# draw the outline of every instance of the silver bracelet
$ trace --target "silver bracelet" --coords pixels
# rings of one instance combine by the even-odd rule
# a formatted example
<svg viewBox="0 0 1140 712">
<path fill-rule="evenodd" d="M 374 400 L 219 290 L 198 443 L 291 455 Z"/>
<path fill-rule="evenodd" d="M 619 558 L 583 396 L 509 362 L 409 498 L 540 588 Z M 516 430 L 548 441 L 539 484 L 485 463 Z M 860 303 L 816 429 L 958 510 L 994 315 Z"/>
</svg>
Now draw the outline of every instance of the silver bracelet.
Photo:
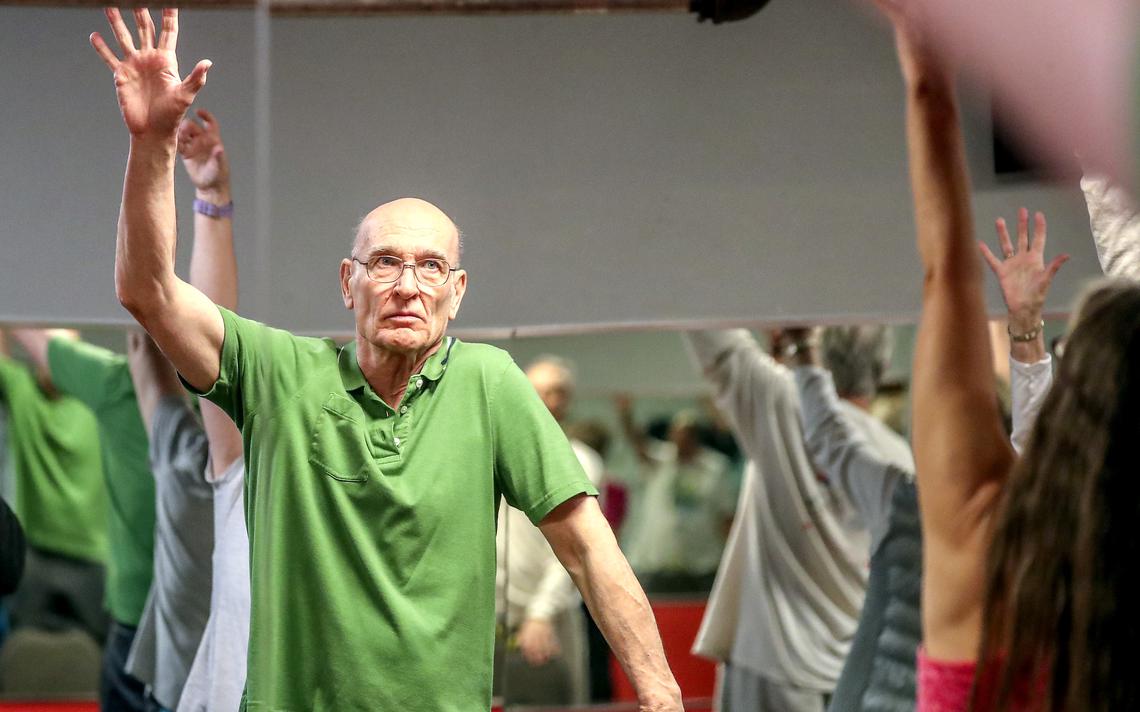
<svg viewBox="0 0 1140 712">
<path fill-rule="evenodd" d="M 1030 331 L 1022 334 L 1014 334 L 1008 324 L 1007 327 L 1007 333 L 1009 334 L 1011 341 L 1019 343 L 1031 342 L 1038 338 L 1044 328 L 1045 324 L 1043 320 L 1041 320 L 1037 327 Z"/>
</svg>

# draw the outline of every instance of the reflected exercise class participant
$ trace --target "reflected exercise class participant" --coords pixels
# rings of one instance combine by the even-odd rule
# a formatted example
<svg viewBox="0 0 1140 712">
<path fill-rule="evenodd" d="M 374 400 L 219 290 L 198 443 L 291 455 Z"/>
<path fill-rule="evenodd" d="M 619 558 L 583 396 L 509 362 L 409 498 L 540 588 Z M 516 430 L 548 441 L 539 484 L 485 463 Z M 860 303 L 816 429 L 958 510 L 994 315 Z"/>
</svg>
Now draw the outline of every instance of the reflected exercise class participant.
<svg viewBox="0 0 1140 712">
<path fill-rule="evenodd" d="M 168 427 L 175 437 L 167 442 L 187 444 L 188 448 L 171 447 L 163 460 L 181 466 L 187 474 L 207 483 L 212 490 L 214 543 L 208 620 L 177 705 L 178 712 L 226 712 L 239 708 L 246 675 L 250 602 L 249 579 L 249 545 L 244 514 L 242 435 L 227 414 L 210 401 L 199 398 L 201 419 L 194 416 L 183 398 L 164 397 L 156 409 L 155 430 Z M 194 238 L 189 281 L 218 305 L 234 310 L 237 306 L 238 284 L 233 242 L 233 211 L 227 153 L 221 140 L 219 121 L 208 111 L 199 109 L 200 124 L 188 119 L 183 121 L 179 133 L 179 154 L 195 188 Z M 170 376 L 173 370 L 149 338 L 145 338 L 146 356 Z M 165 376 L 161 382 L 174 384 Z"/>
<path fill-rule="evenodd" d="M 508 354 L 444 336 L 467 288 L 457 228 L 437 207 L 418 199 L 399 199 L 376 208 L 361 222 L 351 255 L 340 264 L 341 297 L 355 319 L 355 339 L 342 349 L 328 340 L 302 338 L 237 316 L 177 277 L 172 266 L 176 228 L 173 177 L 179 120 L 205 81 L 209 63 L 203 60 L 181 81 L 176 62 L 177 10 L 164 10 L 160 36 L 146 10 L 137 10 L 138 46 L 117 10 L 106 12 L 124 56 L 120 61 L 97 33 L 91 42 L 115 75 L 120 110 L 131 137 L 116 257 L 116 293 L 194 389 L 222 407 L 242 431 L 247 455 L 247 501 L 252 603 L 245 709 L 377 709 L 470 710 L 490 705 L 494 627 L 495 517 L 500 495 L 538 524 L 602 625 L 646 710 L 681 710 L 680 692 L 668 668 L 649 606 L 592 495 L 596 494 L 560 429 Z"/>
<path fill-rule="evenodd" d="M 774 335 L 774 356 L 767 354 L 745 329 L 688 332 L 685 337 L 696 363 L 715 388 L 717 406 L 724 412 L 748 458 L 737 513 L 702 625 L 693 647 L 695 653 L 721 661 L 719 701 L 723 710 L 823 710 L 838 680 L 854 634 L 865 593 L 869 552 L 881 542 L 889 503 L 876 499 L 873 493 L 894 487 L 894 482 L 852 480 L 840 472 L 819 471 L 804 438 L 798 394 L 792 373 L 780 360 L 790 356 L 780 344 L 783 334 Z M 888 459 L 909 463 L 909 449 L 872 416 L 857 407 L 847 406 L 851 419 Z"/>
<path fill-rule="evenodd" d="M 155 482 L 149 465 L 147 432 L 142 423 L 126 357 L 107 349 L 81 341 L 72 331 L 21 329 L 13 332 L 39 367 L 44 369 L 55 388 L 80 400 L 96 414 L 107 497 L 107 522 L 108 556 L 105 603 L 111 617 L 111 628 L 105 649 L 100 687 L 100 700 L 105 709 L 143 712 L 146 708 L 145 683 L 127 671 L 127 664 L 153 581 L 155 522 Z"/>
<path fill-rule="evenodd" d="M 56 631 L 73 627 L 82 629 L 101 644 L 107 635 L 107 618 L 103 608 L 104 582 L 107 551 L 106 500 L 96 417 L 78 400 L 56 391 L 44 369 L 32 370 L 10 357 L 4 335 L 0 330 L 0 399 L 8 409 L 8 440 L 15 478 L 13 507 L 26 535 L 27 547 L 23 581 L 10 602 L 13 630 L 24 626 Z"/>
</svg>

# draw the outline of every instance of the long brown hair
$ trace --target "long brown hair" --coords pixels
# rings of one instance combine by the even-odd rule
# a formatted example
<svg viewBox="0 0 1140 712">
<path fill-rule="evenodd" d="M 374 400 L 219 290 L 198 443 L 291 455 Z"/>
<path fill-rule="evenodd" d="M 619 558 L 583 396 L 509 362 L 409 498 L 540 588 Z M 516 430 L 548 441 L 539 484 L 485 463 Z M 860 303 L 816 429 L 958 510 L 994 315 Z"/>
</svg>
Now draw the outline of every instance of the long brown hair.
<svg viewBox="0 0 1140 712">
<path fill-rule="evenodd" d="M 1043 404 L 1022 458 L 1015 466 L 993 520 L 994 531 L 989 551 L 981 649 L 972 707 L 977 710 L 1018 708 L 1055 712 L 1080 712 L 1140 709 L 1140 676 L 1131 660 L 1140 647 L 1140 575 L 1132 569 L 1140 563 L 1140 284 L 1111 281 L 1098 284 L 1084 297 L 1057 369 L 1054 384 Z"/>
</svg>

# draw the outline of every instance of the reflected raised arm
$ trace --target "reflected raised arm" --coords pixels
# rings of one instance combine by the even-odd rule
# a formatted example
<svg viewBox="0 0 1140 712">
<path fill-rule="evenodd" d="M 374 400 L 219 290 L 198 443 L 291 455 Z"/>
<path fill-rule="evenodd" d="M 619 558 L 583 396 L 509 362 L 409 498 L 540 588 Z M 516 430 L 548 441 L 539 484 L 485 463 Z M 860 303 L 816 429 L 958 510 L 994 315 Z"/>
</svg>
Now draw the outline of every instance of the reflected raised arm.
<svg viewBox="0 0 1140 712">
<path fill-rule="evenodd" d="M 216 304 L 236 311 L 238 295 L 237 269 L 233 243 L 233 220 L 226 207 L 232 208 L 229 164 L 217 119 L 206 109 L 198 109 L 197 114 L 202 121 L 201 125 L 189 119 L 183 121 L 179 129 L 178 144 L 184 167 L 195 186 L 197 199 L 221 209 L 212 216 L 196 209 L 194 219 L 194 240 L 191 259 L 190 282 Z M 203 424 L 209 442 L 211 467 L 215 476 L 221 476 L 242 453 L 243 445 L 241 435 L 231 419 L 216 405 L 203 398 L 200 402 Z"/>
<path fill-rule="evenodd" d="M 176 233 L 173 174 L 178 128 L 188 107 L 204 84 L 210 61 L 202 60 L 184 80 L 180 79 L 175 54 L 178 30 L 178 10 L 168 9 L 162 13 L 162 33 L 157 37 L 148 9 L 134 10 L 138 36 L 137 46 L 118 10 L 108 9 L 105 13 L 122 53 L 119 59 L 97 32 L 91 35 L 91 44 L 114 74 L 118 102 L 131 138 L 118 230 L 115 279 L 118 298 L 144 328 L 191 385 L 205 391 L 217 380 L 225 325 L 211 300 L 175 275 L 174 264 Z"/>
</svg>

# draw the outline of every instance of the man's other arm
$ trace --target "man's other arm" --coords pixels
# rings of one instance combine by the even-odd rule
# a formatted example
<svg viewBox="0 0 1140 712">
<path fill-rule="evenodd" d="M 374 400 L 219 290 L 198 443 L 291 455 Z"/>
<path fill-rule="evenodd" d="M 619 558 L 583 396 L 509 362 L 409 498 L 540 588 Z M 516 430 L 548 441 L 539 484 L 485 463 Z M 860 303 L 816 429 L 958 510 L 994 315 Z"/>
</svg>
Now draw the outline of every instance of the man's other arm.
<svg viewBox="0 0 1140 712">
<path fill-rule="evenodd" d="M 580 591 L 588 607 L 636 690 L 641 710 L 683 710 L 680 690 L 669 668 L 653 614 L 646 596 L 617 544 L 616 540 L 594 497 L 579 495 L 557 507 L 539 523 L 539 527 Z"/>
</svg>

